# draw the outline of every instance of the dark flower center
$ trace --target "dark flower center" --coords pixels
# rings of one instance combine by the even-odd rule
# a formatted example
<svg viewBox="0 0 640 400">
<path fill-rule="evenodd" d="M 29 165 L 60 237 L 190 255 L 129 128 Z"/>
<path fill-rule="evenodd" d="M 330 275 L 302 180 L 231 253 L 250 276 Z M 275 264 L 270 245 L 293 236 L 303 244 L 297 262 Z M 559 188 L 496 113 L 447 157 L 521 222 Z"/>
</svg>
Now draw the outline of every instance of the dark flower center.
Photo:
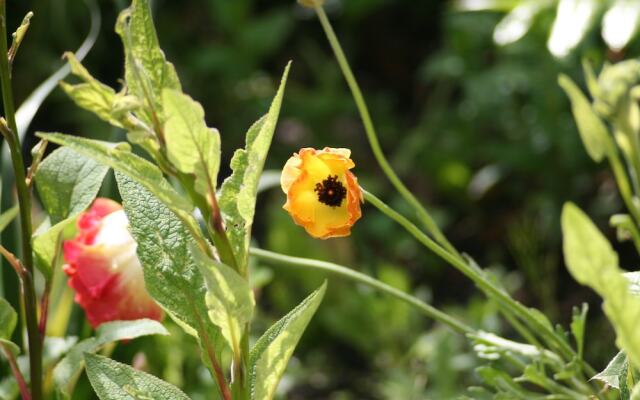
<svg viewBox="0 0 640 400">
<path fill-rule="evenodd" d="M 317 194 L 320 202 L 331 207 L 338 207 L 341 205 L 347 194 L 347 190 L 339 180 L 337 175 L 332 176 L 330 175 L 320 183 L 317 183 L 314 190 Z"/>
</svg>

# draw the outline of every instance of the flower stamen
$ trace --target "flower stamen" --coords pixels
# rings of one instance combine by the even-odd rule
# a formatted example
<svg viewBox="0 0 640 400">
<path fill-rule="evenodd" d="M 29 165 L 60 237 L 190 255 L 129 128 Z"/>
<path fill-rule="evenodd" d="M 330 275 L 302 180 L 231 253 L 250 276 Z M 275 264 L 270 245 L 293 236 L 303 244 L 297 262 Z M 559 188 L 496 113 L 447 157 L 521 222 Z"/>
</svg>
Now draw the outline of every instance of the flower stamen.
<svg viewBox="0 0 640 400">
<path fill-rule="evenodd" d="M 330 175 L 320 183 L 316 183 L 314 191 L 318 194 L 318 201 L 331 207 L 340 207 L 347 194 L 347 191 L 343 184 L 339 181 L 337 175 L 332 176 Z"/>
</svg>

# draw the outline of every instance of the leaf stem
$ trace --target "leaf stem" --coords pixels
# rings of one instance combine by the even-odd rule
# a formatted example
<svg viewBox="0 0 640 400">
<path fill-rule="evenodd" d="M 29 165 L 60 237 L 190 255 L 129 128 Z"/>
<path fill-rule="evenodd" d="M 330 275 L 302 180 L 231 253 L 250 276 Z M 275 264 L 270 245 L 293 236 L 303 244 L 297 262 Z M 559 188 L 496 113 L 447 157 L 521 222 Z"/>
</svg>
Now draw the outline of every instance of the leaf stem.
<svg viewBox="0 0 640 400">
<path fill-rule="evenodd" d="M 31 387 L 31 392 L 33 399 L 38 400 L 42 399 L 42 343 L 38 329 L 37 312 L 37 298 L 34 285 L 33 274 L 33 259 L 31 243 L 32 228 L 31 217 L 31 203 L 30 194 L 26 183 L 25 168 L 18 133 L 15 116 L 15 111 L 7 53 L 6 0 L 0 0 L 0 80 L 5 117 L 12 134 L 7 135 L 7 142 L 11 152 L 13 167 L 15 175 L 20 214 L 22 247 L 22 262 L 30 279 L 24 279 L 22 294 L 24 298 L 29 348 Z"/>
<path fill-rule="evenodd" d="M 322 6 L 318 2 L 314 2 L 314 8 L 332 49 L 346 81 L 351 91 L 362 120 L 369 143 L 373 153 L 379 165 L 392 184 L 405 200 L 414 208 L 416 213 L 428 231 L 436 240 L 441 245 L 451 253 L 460 258 L 462 257 L 443 234 L 429 213 L 400 179 L 392 168 L 383 152 L 373 123 L 367 106 L 357 81 L 350 67 L 340 43 Z"/>
<path fill-rule="evenodd" d="M 289 256 L 257 248 L 250 248 L 249 254 L 262 260 L 294 267 L 319 270 L 331 273 L 343 278 L 363 284 L 373 288 L 411 305 L 427 316 L 447 326 L 457 333 L 466 334 L 472 334 L 476 331 L 464 323 L 454 318 L 417 298 L 391 286 L 377 280 L 367 275 L 354 270 L 334 263 L 312 259 Z"/>
</svg>

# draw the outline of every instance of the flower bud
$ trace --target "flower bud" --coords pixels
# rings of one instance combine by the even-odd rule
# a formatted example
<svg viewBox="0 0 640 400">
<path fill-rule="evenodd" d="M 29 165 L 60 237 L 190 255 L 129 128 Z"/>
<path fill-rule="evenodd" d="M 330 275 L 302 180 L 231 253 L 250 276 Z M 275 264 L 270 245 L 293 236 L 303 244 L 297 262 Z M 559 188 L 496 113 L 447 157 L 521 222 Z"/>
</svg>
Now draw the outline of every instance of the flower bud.
<svg viewBox="0 0 640 400">
<path fill-rule="evenodd" d="M 97 198 L 91 208 L 79 216 L 77 226 L 79 233 L 75 238 L 64 242 L 63 252 L 66 263 L 63 268 L 69 278 L 68 283 L 75 291 L 75 300 L 84 310 L 88 320 L 94 328 L 105 322 L 117 320 L 133 320 L 143 318 L 159 320 L 164 316 L 161 308 L 150 296 L 145 287 L 142 267 L 136 253 L 137 245 L 128 229 L 128 221 L 123 209 L 118 203 L 108 199 Z"/>
</svg>

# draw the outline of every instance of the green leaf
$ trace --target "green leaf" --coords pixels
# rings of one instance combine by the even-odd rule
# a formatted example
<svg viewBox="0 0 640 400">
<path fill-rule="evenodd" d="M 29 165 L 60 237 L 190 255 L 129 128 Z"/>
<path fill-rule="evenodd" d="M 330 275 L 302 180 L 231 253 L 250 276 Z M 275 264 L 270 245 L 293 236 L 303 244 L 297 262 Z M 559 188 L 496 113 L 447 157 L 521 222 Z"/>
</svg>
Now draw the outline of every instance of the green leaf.
<svg viewBox="0 0 640 400">
<path fill-rule="evenodd" d="M 76 215 L 60 221 L 55 225 L 43 231 L 39 230 L 34 234 L 32 247 L 33 245 L 34 259 L 36 267 L 44 274 L 47 279 L 50 277 L 54 262 L 60 250 L 61 240 L 70 236 L 75 230 Z"/>
<path fill-rule="evenodd" d="M 0 339 L 10 339 L 16 326 L 17 322 L 17 313 L 7 300 L 0 297 Z"/>
<path fill-rule="evenodd" d="M 581 309 L 576 308 L 578 307 L 573 307 L 572 314 L 572 321 L 570 325 L 571 331 L 575 339 L 579 358 L 582 359 L 583 350 L 584 346 L 584 336 L 586 319 L 587 313 L 589 308 L 587 303 L 583 303 Z"/>
<path fill-rule="evenodd" d="M 59 148 L 42 161 L 35 175 L 36 186 L 44 207 L 49 215 L 53 225 L 69 217 L 73 217 L 86 209 L 94 200 L 110 167 L 99 164 L 95 161 L 79 154 L 70 148 Z"/>
<path fill-rule="evenodd" d="M 315 291 L 294 309 L 268 329 L 256 343 L 251 351 L 249 360 L 251 392 L 251 400 L 269 400 L 273 398 L 279 382 L 287 366 L 289 360 L 299 340 L 322 300 L 326 289 L 326 281 L 320 288 Z"/>
<path fill-rule="evenodd" d="M 583 143 L 589 155 L 594 161 L 599 162 L 603 159 L 607 152 L 610 142 L 608 129 L 592 108 L 590 103 L 582 92 L 568 76 L 561 74 L 559 77 L 559 85 L 563 88 L 570 99 L 572 107 L 572 111 Z"/>
<path fill-rule="evenodd" d="M 116 178 L 125 211 L 129 220 L 132 234 L 138 244 L 137 253 L 143 267 L 146 287 L 152 297 L 190 334 L 199 338 L 204 349 L 213 348 L 218 354 L 224 347 L 224 343 L 217 328 L 208 322 L 208 309 L 205 301 L 206 291 L 205 280 L 193 260 L 188 247 L 194 242 L 183 223 L 149 191 L 121 174 L 116 173 Z"/>
<path fill-rule="evenodd" d="M 117 93 L 110 87 L 96 80 L 82 65 L 76 58 L 73 53 L 67 52 L 64 56 L 67 60 L 71 69 L 71 73 L 81 79 L 84 83 L 76 84 L 71 84 L 64 82 L 60 82 L 60 86 L 75 103 L 80 107 L 92 112 L 101 119 L 117 127 L 124 128 L 132 125 L 126 121 L 126 113 L 135 110 L 142 104 L 131 96 L 127 96 L 123 93 Z"/>
<path fill-rule="evenodd" d="M 222 334 L 233 351 L 238 354 L 241 339 L 244 333 L 244 325 L 251 321 L 255 304 L 252 292 L 247 281 L 231 268 L 206 256 L 192 243 L 191 252 L 205 280 L 207 288 L 206 301 L 209 310 L 208 314 L 211 321 L 220 328 Z"/>
<path fill-rule="evenodd" d="M 597 78 L 591 63 L 587 58 L 582 58 L 583 75 L 584 75 L 587 87 L 592 98 L 597 98 L 600 94 L 600 89 Z"/>
<path fill-rule="evenodd" d="M 168 331 L 163 326 L 160 322 L 148 319 L 142 319 L 133 321 L 116 321 L 104 323 L 97 328 L 94 337 L 83 340 L 79 342 L 71 348 L 67 354 L 56 366 L 53 371 L 53 375 L 54 381 L 58 389 L 66 396 L 70 396 L 73 391 L 73 387 L 84 365 L 83 361 L 85 353 L 93 353 L 98 351 L 106 344 L 117 341 L 124 340 L 129 340 L 143 336 L 152 335 L 168 335 Z"/>
<path fill-rule="evenodd" d="M 160 48 L 152 18 L 148 0 L 133 0 L 130 7 L 121 12 L 116 23 L 116 31 L 121 38 L 125 49 L 125 79 L 129 91 L 139 99 L 147 101 L 157 114 L 162 114 L 162 106 L 161 102 L 162 90 L 166 88 L 181 90 L 181 86 L 174 67 L 171 63 L 166 62 L 164 54 Z M 153 118 L 148 114 L 144 119 L 149 123 Z"/>
<path fill-rule="evenodd" d="M 185 213 L 190 214 L 193 209 L 192 205 L 186 198 L 175 191 L 163 176 L 162 172 L 152 163 L 132 153 L 128 144 L 124 143 L 117 144 L 56 133 L 44 133 L 40 132 L 36 135 L 53 143 L 69 147 L 79 153 L 113 169 L 129 177 L 142 185 L 153 193 L 164 203 L 183 217 Z"/>
<path fill-rule="evenodd" d="M 123 364 L 102 356 L 86 353 L 84 357 L 88 377 L 94 390 L 101 400 L 127 400 L 131 399 L 148 400 L 187 400 L 190 398 L 176 387 L 152 375 L 135 369 L 130 366 Z"/>
<path fill-rule="evenodd" d="M 617 338 L 616 342 L 620 349 L 624 350 L 632 364 L 636 366 L 640 365 L 640 343 L 637 339 L 637 332 L 640 332 L 640 298 L 632 294 L 629 289 L 630 284 L 618 266 L 618 258 L 611 245 L 584 213 L 577 207 L 571 203 L 566 203 L 563 209 L 562 218 L 562 227 L 564 239 L 563 245 L 565 260 L 570 273 L 579 282 L 592 288 L 603 298 L 603 307 L 616 332 Z"/>
<path fill-rule="evenodd" d="M 19 207 L 20 206 L 16 205 L 1 214 L 0 215 L 0 233 L 15 219 L 19 212 Z"/>
<path fill-rule="evenodd" d="M 20 348 L 10 340 L 17 323 L 17 313 L 6 299 L 0 297 L 0 349 L 3 349 L 8 352 L 11 352 L 14 357 L 20 353 Z M 8 357 L 8 354 L 4 355 Z M 1 350 L 0 354 L 2 354 Z"/>
<path fill-rule="evenodd" d="M 638 383 L 636 383 L 632 390 L 630 397 L 630 400 L 640 400 L 640 382 Z"/>
<path fill-rule="evenodd" d="M 275 129 L 279 114 L 290 67 L 290 62 L 285 68 L 279 88 L 267 114 L 251 126 L 247 132 L 245 149 L 240 149 L 236 151 L 231 161 L 232 175 L 226 179 L 222 185 L 219 204 L 225 221 L 230 242 L 239 265 L 243 267 L 246 263 L 248 247 L 255 210 L 255 206 L 259 181 Z"/>
<path fill-rule="evenodd" d="M 166 121 L 164 127 L 167 155 L 172 164 L 181 172 L 195 175 L 195 188 L 197 192 L 204 196 L 215 194 L 220 160 L 220 135 L 216 129 L 208 128 L 204 119 L 204 111 L 200 104 L 181 92 L 165 88 L 162 93 Z"/>
<path fill-rule="evenodd" d="M 603 371 L 595 375 L 592 379 L 596 379 L 601 381 L 617 389 L 620 389 L 620 377 L 622 373 L 627 371 L 627 364 L 628 366 L 627 358 L 624 352 L 620 351 L 608 364 Z"/>
</svg>

